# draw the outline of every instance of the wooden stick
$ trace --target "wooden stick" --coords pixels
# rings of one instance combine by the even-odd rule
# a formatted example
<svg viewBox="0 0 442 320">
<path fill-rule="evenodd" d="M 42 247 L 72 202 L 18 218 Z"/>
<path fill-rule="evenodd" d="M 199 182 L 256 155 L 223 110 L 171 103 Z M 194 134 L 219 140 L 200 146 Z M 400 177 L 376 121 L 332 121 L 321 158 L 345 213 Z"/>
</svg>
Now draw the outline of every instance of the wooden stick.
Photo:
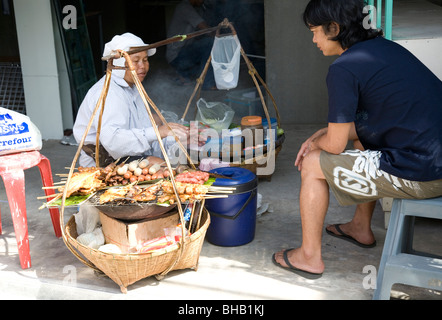
<svg viewBox="0 0 442 320">
<path fill-rule="evenodd" d="M 202 213 L 204 209 L 205 211 L 204 205 L 205 207 L 205 200 L 204 198 L 200 204 L 200 208 L 199 208 L 200 210 L 198 218 L 198 221 L 196 226 L 195 231 L 199 230 L 201 219 Z"/>
<path fill-rule="evenodd" d="M 48 186 L 46 187 L 42 187 L 43 190 L 50 189 L 57 189 L 60 187 L 56 186 Z"/>
<path fill-rule="evenodd" d="M 213 199 L 222 198 L 226 198 L 230 196 L 226 195 L 214 195 L 212 196 L 206 196 L 202 198 L 205 199 Z"/>
<path fill-rule="evenodd" d="M 98 120 L 97 130 L 96 135 L 95 156 L 95 160 L 96 166 L 100 167 L 99 156 L 99 148 L 100 144 L 99 139 L 101 131 L 102 118 L 105 106 L 105 103 L 109 89 L 109 85 L 106 85 L 104 89 L 101 96 L 100 97 L 99 104 L 101 101 L 101 107 Z M 117 163 L 119 159 L 115 162 Z"/>
<path fill-rule="evenodd" d="M 52 199 L 45 204 L 43 204 L 43 205 L 39 207 L 39 211 L 40 210 L 46 207 L 53 202 L 61 198 L 62 197 L 62 193 L 57 193 L 59 194 L 54 194 L 51 196 L 55 196 L 54 199 Z"/>
<path fill-rule="evenodd" d="M 209 189 L 218 190 L 218 189 L 221 190 L 236 190 L 236 187 L 232 187 L 216 186 L 209 186 Z"/>
<path fill-rule="evenodd" d="M 184 35 L 176 35 L 167 39 L 145 46 L 135 48 L 126 52 L 130 55 L 151 49 L 170 44 L 175 42 L 187 40 L 206 34 L 208 34 L 218 30 L 222 28 L 226 28 L 229 22 L 225 20 L 216 27 L 209 28 Z M 102 57 L 102 61 L 107 61 L 111 59 L 118 59 L 122 57 L 122 53 L 117 53 Z"/>
<path fill-rule="evenodd" d="M 190 216 L 188 228 L 189 232 L 191 231 L 195 212 L 195 208 L 197 204 L 196 202 L 193 202 L 192 205 L 191 218 Z"/>
<path fill-rule="evenodd" d="M 59 194 L 55 194 L 43 196 L 37 197 L 37 199 L 45 199 L 52 198 L 52 197 L 56 198 L 62 195 L 62 193 L 57 193 Z"/>
<path fill-rule="evenodd" d="M 227 195 L 231 194 L 229 195 L 233 194 L 233 191 L 210 191 L 205 194 L 212 195 L 223 194 Z"/>
<path fill-rule="evenodd" d="M 209 55 L 209 57 L 206 63 L 202 73 L 198 79 L 197 78 L 197 83 L 191 96 L 188 102 L 184 112 L 181 119 L 184 120 L 188 112 L 190 106 L 197 92 L 200 92 L 200 90 L 202 86 L 209 67 L 209 65 L 211 61 L 211 55 Z"/>
</svg>

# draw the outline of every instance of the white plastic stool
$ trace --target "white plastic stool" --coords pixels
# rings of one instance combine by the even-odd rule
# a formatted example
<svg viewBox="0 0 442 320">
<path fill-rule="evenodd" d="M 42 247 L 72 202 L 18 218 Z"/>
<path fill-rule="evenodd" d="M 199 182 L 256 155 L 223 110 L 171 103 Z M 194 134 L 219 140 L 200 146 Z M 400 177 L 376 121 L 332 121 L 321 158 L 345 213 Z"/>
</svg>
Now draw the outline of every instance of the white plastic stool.
<svg viewBox="0 0 442 320">
<path fill-rule="evenodd" d="M 442 257 L 438 257 L 427 253 L 418 252 L 412 249 L 415 217 L 422 217 L 442 220 L 442 197 L 423 200 L 394 199 L 389 223 L 382 255 L 378 272 L 377 283 L 373 298 L 375 300 L 389 300 L 392 285 L 397 283 L 437 290 L 442 290 Z"/>
</svg>

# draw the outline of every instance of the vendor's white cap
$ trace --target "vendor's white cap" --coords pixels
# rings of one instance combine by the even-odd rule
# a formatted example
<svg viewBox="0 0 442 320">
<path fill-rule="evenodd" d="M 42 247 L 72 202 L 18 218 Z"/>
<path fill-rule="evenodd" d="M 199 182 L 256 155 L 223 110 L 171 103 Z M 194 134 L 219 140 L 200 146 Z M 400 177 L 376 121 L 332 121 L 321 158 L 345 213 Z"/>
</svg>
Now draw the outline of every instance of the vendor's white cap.
<svg viewBox="0 0 442 320">
<path fill-rule="evenodd" d="M 149 44 L 145 44 L 142 39 L 138 37 L 131 33 L 125 33 L 123 34 L 114 36 L 112 40 L 106 44 L 104 49 L 103 56 L 108 56 L 115 53 L 118 50 L 128 51 L 132 48 L 146 46 Z M 114 60 L 114 66 L 125 66 L 125 58 L 121 58 Z M 114 70 L 113 74 L 124 78 L 124 70 Z M 154 48 L 148 50 L 148 56 L 152 56 L 156 53 L 156 49 Z"/>
<path fill-rule="evenodd" d="M 123 34 L 114 36 L 112 40 L 106 44 L 104 49 L 103 56 L 107 56 L 110 55 L 117 50 L 121 50 L 128 51 L 132 48 L 146 46 L 149 44 L 145 44 L 142 39 L 138 37 L 131 33 L 125 33 Z M 154 48 L 148 50 L 148 56 L 152 56 L 156 53 L 156 49 Z"/>
</svg>

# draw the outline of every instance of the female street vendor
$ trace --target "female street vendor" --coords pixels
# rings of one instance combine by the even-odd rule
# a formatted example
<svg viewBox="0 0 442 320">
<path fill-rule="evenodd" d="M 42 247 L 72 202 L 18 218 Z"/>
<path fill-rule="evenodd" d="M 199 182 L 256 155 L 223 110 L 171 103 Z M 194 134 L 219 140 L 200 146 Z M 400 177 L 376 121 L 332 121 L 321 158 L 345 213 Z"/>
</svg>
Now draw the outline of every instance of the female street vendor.
<svg viewBox="0 0 442 320">
<path fill-rule="evenodd" d="M 86 137 L 79 161 L 79 165 L 85 167 L 104 166 L 117 159 L 130 156 L 143 157 L 152 156 L 163 157 L 160 149 L 158 140 L 144 104 L 132 78 L 131 71 L 127 70 L 113 70 L 102 119 L 100 138 L 100 164 L 95 164 L 95 144 L 99 117 L 97 113 Z M 73 133 L 77 143 L 81 140 L 91 118 L 104 86 L 104 76 L 90 89 L 80 107 L 73 129 Z M 130 33 L 114 36 L 110 42 L 105 45 L 103 56 L 107 56 L 118 49 L 126 51 L 138 47 L 147 45 L 140 38 Z M 129 56 L 136 70 L 138 78 L 142 83 L 149 70 L 149 64 L 148 57 L 155 54 L 156 49 L 151 49 Z M 174 133 L 155 116 L 155 120 L 166 149 L 171 145 L 175 143 L 175 139 L 165 139 Z M 168 123 L 170 127 L 180 139 L 186 140 L 189 136 L 189 128 L 177 123 Z M 115 66 L 127 66 L 125 59 L 121 58 L 113 61 Z"/>
</svg>

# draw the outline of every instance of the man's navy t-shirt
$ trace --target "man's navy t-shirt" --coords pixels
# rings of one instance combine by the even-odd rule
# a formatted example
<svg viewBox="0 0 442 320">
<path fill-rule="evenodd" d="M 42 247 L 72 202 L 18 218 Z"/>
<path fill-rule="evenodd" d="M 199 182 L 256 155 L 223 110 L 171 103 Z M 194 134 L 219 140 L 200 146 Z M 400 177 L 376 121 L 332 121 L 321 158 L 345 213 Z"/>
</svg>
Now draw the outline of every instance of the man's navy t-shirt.
<svg viewBox="0 0 442 320">
<path fill-rule="evenodd" d="M 442 82 L 412 54 L 400 45 L 380 37 L 357 43 L 344 52 L 330 67 L 327 79 L 329 98 L 329 112 L 328 121 L 332 123 L 345 123 L 354 122 L 358 136 L 365 149 L 381 151 L 380 169 L 397 177 L 415 181 L 428 181 L 442 179 Z"/>
</svg>

